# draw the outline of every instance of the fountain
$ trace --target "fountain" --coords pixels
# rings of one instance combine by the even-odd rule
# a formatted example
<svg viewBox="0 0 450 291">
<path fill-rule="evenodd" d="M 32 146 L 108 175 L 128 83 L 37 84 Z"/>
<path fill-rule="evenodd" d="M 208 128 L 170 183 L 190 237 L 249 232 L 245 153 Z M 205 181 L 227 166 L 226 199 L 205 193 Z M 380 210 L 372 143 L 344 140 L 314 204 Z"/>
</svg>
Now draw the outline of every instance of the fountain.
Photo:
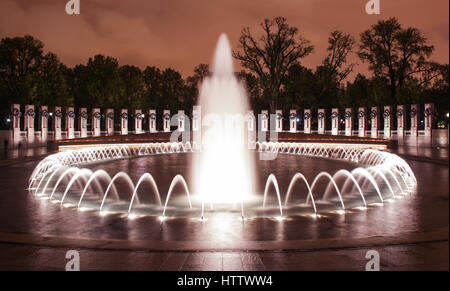
<svg viewBox="0 0 450 291">
<path fill-rule="evenodd" d="M 203 118 L 203 123 L 207 128 L 202 140 L 202 152 L 195 161 L 193 165 L 193 170 L 195 177 L 194 192 L 201 197 L 202 203 L 215 204 L 221 204 L 226 203 L 231 204 L 242 203 L 251 198 L 253 180 L 251 176 L 252 171 L 252 162 L 246 146 L 245 125 L 245 116 L 248 111 L 247 97 L 243 85 L 239 83 L 234 75 L 230 45 L 226 36 L 222 34 L 219 39 L 215 54 L 212 76 L 203 81 L 199 98 L 199 105 L 202 109 L 202 113 L 207 115 Z"/>
<path fill-rule="evenodd" d="M 142 216 L 158 217 L 162 223 L 169 217 L 200 217 L 202 222 L 211 213 L 223 211 L 238 212 L 241 220 L 253 217 L 274 217 L 281 221 L 290 215 L 303 215 L 318 217 L 331 213 L 343 214 L 351 209 L 364 210 L 391 200 L 399 199 L 415 191 L 417 182 L 409 166 L 404 160 L 373 145 L 362 144 L 314 143 L 262 141 L 255 142 L 256 152 L 286 155 L 293 159 L 303 158 L 325 159 L 329 163 L 346 163 L 353 169 L 341 169 L 333 173 L 323 171 L 308 178 L 307 172 L 294 171 L 290 177 L 281 177 L 271 173 L 267 177 L 263 193 L 256 193 L 255 176 L 258 171 L 253 152 L 248 149 L 246 118 L 249 108 L 244 87 L 235 77 L 230 46 L 225 35 L 221 35 L 216 48 L 212 75 L 204 80 L 200 92 L 199 105 L 203 118 L 199 116 L 200 110 L 196 110 L 196 118 L 203 134 L 199 147 L 191 145 L 191 141 L 173 142 L 135 143 L 111 145 L 101 145 L 91 144 L 66 148 L 62 146 L 59 153 L 48 156 L 37 165 L 30 178 L 29 189 L 37 197 L 57 203 L 64 207 L 96 211 L 101 215 L 116 213 L 133 219 Z M 192 189 L 181 173 L 174 175 L 167 192 L 161 193 L 154 175 L 148 171 L 135 177 L 122 169 L 114 175 L 102 168 L 96 170 L 91 167 L 115 163 L 125 159 L 137 159 L 180 154 L 193 154 L 193 162 L 189 169 L 192 174 Z M 144 185 L 151 185 L 148 197 L 153 197 L 152 202 L 144 201 L 141 190 Z M 121 129 L 123 135 L 128 123 L 127 111 L 122 111 L 121 116 Z M 170 111 L 165 111 L 164 131 L 169 130 Z M 351 123 L 351 109 L 346 112 L 346 129 Z M 306 185 L 306 192 L 295 191 L 299 185 Z"/>
</svg>

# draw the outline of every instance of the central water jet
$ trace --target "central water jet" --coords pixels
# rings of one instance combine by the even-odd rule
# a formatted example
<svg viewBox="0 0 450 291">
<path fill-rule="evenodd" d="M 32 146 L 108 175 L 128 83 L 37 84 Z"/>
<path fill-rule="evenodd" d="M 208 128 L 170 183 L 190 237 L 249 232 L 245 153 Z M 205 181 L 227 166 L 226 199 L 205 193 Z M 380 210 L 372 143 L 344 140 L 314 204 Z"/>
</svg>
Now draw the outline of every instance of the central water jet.
<svg viewBox="0 0 450 291">
<path fill-rule="evenodd" d="M 219 204 L 233 204 L 242 203 L 251 199 L 253 191 L 253 162 L 247 147 L 246 124 L 246 116 L 249 108 L 246 94 L 243 84 L 237 80 L 234 74 L 233 61 L 230 45 L 226 35 L 222 34 L 218 41 L 214 57 L 212 75 L 204 80 L 201 87 L 199 98 L 199 105 L 204 116 L 202 124 L 203 128 L 201 153 L 196 158 L 193 163 L 194 183 L 194 191 L 201 201 L 211 206 Z"/>
</svg>

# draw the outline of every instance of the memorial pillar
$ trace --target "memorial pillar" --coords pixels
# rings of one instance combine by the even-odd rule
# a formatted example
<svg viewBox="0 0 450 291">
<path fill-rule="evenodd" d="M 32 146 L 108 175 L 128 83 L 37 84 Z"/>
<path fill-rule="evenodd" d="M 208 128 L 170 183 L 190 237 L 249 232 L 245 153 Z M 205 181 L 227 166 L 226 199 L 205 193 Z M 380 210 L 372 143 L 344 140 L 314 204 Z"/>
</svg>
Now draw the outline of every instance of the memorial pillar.
<svg viewBox="0 0 450 291">
<path fill-rule="evenodd" d="M 415 136 L 416 138 L 418 135 L 418 125 L 419 111 L 419 107 L 417 104 L 413 104 L 412 106 L 411 104 L 411 126 L 410 130 L 411 136 Z"/>
<path fill-rule="evenodd" d="M 101 135 L 101 115 L 100 108 L 93 108 L 92 117 L 92 126 L 93 136 L 97 137 Z"/>
<path fill-rule="evenodd" d="M 156 110 L 152 109 L 150 109 L 148 113 L 149 114 L 148 119 L 149 117 L 149 131 L 150 133 L 154 133 L 157 132 L 156 127 L 156 122 L 157 118 L 156 114 Z"/>
<path fill-rule="evenodd" d="M 34 142 L 35 132 L 34 122 L 36 113 L 35 115 L 34 105 L 26 105 L 25 108 L 25 121 L 24 119 L 25 130 L 27 133 L 27 139 L 28 143 L 32 143 Z"/>
<path fill-rule="evenodd" d="M 269 114 L 267 110 L 262 110 L 261 113 L 261 131 L 263 132 L 267 132 L 268 130 L 269 118 Z"/>
<path fill-rule="evenodd" d="M 283 128 L 283 119 L 282 110 L 276 110 L 276 132 L 282 132 Z"/>
<path fill-rule="evenodd" d="M 379 119 L 378 107 L 372 107 L 371 110 L 371 116 L 370 114 L 371 120 L 371 137 L 373 138 L 377 138 L 378 136 L 378 117 Z"/>
<path fill-rule="evenodd" d="M 62 111 L 61 107 L 58 106 L 54 108 L 54 117 L 53 122 L 54 134 L 55 140 L 61 140 L 62 138 Z"/>
<path fill-rule="evenodd" d="M 353 121 L 352 108 L 346 108 L 345 115 L 345 135 L 348 136 L 352 136 L 353 134 Z"/>
<path fill-rule="evenodd" d="M 11 108 L 12 135 L 14 146 L 16 143 L 17 145 L 20 140 L 20 136 L 21 132 L 20 123 L 21 114 L 20 109 L 20 104 L 13 104 Z"/>
<path fill-rule="evenodd" d="M 326 118 L 325 109 L 318 109 L 318 134 L 323 135 L 325 134 L 326 122 Z"/>
<path fill-rule="evenodd" d="M 74 127 L 75 115 L 74 108 L 72 107 L 68 107 L 66 110 L 66 124 L 67 134 L 67 138 L 71 139 L 75 138 L 75 125 Z"/>
<path fill-rule="evenodd" d="M 366 135 L 366 127 L 367 119 L 366 108 L 364 107 L 360 107 L 358 113 L 358 136 L 361 137 L 365 137 Z"/>
<path fill-rule="evenodd" d="M 114 109 L 107 109 L 106 111 L 105 126 L 106 132 L 108 136 L 113 135 L 114 135 Z"/>
<path fill-rule="evenodd" d="M 87 110 L 86 108 L 80 108 L 79 111 L 79 118 L 80 136 L 82 138 L 86 138 L 87 136 L 87 121 L 88 117 Z"/>
<path fill-rule="evenodd" d="M 305 109 L 304 112 L 304 133 L 307 134 L 311 134 L 311 110 L 309 109 Z"/>
<path fill-rule="evenodd" d="M 405 124 L 405 115 L 406 117 L 405 111 L 405 107 L 402 105 L 398 105 L 397 108 L 397 114 L 396 112 L 397 120 L 397 136 L 401 136 L 402 137 L 404 136 Z"/>
<path fill-rule="evenodd" d="M 171 117 L 170 114 L 170 110 L 164 110 L 163 117 L 163 126 L 164 132 L 170 132 L 170 121 Z"/>
<path fill-rule="evenodd" d="M 297 114 L 296 110 L 292 109 L 294 110 L 290 110 L 289 120 L 290 124 L 290 132 L 292 133 L 296 133 L 297 131 Z"/>
<path fill-rule="evenodd" d="M 384 138 L 389 138 L 391 137 L 392 125 L 392 119 L 391 114 L 392 116 L 392 110 L 391 106 L 384 106 L 383 116 L 384 118 Z"/>
<path fill-rule="evenodd" d="M 121 116 L 120 114 L 121 120 L 121 135 L 128 135 L 128 110 L 126 109 L 121 109 Z"/>
<path fill-rule="evenodd" d="M 424 130 L 425 136 L 430 137 L 432 136 L 433 123 L 434 105 L 435 104 L 427 103 L 429 104 L 425 104 L 424 119 L 425 117 L 424 124 Z"/>
<path fill-rule="evenodd" d="M 143 134 L 142 123 L 144 116 L 141 109 L 136 109 L 135 112 L 135 134 Z"/>
<path fill-rule="evenodd" d="M 340 124 L 339 116 L 339 110 L 338 108 L 334 108 L 333 107 L 331 116 L 332 122 L 332 135 L 339 135 L 339 122 Z"/>
</svg>

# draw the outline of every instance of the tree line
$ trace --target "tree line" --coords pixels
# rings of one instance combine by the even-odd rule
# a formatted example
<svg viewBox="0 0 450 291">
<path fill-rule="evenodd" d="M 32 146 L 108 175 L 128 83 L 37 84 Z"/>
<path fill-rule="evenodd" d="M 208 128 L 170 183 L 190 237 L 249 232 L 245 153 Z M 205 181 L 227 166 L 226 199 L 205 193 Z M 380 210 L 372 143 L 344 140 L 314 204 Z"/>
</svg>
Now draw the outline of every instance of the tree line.
<svg viewBox="0 0 450 291">
<path fill-rule="evenodd" d="M 248 27 L 242 30 L 237 50 L 232 53 L 241 64 L 242 71 L 235 73 L 246 85 L 252 108 L 257 112 L 270 107 L 271 112 L 281 108 L 286 112 L 290 109 L 319 108 L 371 106 L 435 103 L 437 120 L 445 121 L 449 106 L 449 66 L 431 61 L 434 48 L 419 29 L 410 27 L 405 28 L 394 18 L 379 21 L 361 33 L 358 40 L 349 34 L 338 30 L 330 33 L 328 40 L 327 55 L 317 67 L 312 69 L 302 65 L 302 60 L 315 51 L 314 45 L 300 33 L 298 28 L 290 26 L 285 18 L 279 17 L 262 21 L 260 33 L 254 34 Z M 173 68 L 160 69 L 150 65 L 143 69 L 130 65 L 120 66 L 117 59 L 102 55 L 94 55 L 86 63 L 70 68 L 63 64 L 55 53 L 44 53 L 44 43 L 28 35 L 23 37 L 5 38 L 0 41 L 0 108 L 2 116 L 8 116 L 11 103 L 57 106 L 94 107 L 122 109 L 153 108 L 160 112 L 165 109 L 182 110 L 189 114 L 196 103 L 201 82 L 209 73 L 208 65 L 200 64 L 194 68 L 192 75 L 185 78 Z M 353 81 L 348 78 L 358 64 L 348 62 L 350 54 L 356 54 L 361 63 L 367 63 L 372 75 L 357 74 Z"/>
</svg>

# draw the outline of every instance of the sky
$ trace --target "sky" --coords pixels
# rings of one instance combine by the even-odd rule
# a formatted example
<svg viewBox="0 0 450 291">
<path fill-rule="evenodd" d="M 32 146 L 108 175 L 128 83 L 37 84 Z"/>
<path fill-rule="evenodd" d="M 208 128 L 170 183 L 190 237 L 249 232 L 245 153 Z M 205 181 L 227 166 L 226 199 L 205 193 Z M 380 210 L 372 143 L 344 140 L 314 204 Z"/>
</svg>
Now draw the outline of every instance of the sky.
<svg viewBox="0 0 450 291">
<path fill-rule="evenodd" d="M 227 34 L 234 49 L 236 50 L 241 29 L 248 26 L 255 35 L 260 35 L 259 24 L 266 18 L 281 16 L 286 17 L 289 25 L 297 27 L 303 36 L 311 41 L 315 48 L 315 52 L 302 60 L 303 65 L 314 68 L 321 63 L 326 54 L 327 40 L 330 32 L 337 29 L 351 34 L 358 40 L 361 33 L 379 20 L 395 16 L 404 27 L 418 27 L 436 48 L 431 60 L 443 63 L 449 63 L 449 0 L 381 0 L 381 15 L 368 15 L 365 11 L 367 0 L 142 0 L 80 0 L 81 10 L 79 15 L 67 15 L 65 11 L 67 0 L 0 0 L 0 38 L 22 36 L 28 34 L 43 41 L 45 45 L 44 50 L 56 53 L 63 62 L 70 67 L 80 63 L 86 64 L 88 59 L 96 54 L 102 54 L 112 56 L 118 59 L 120 65 L 129 64 L 144 68 L 148 65 L 162 68 L 171 67 L 179 71 L 185 76 L 191 75 L 194 67 L 200 63 L 210 63 L 218 37 L 223 32 Z M 359 72 L 367 73 L 367 68 L 354 54 L 349 61 L 359 63 L 351 77 Z M 236 62 L 236 71 L 240 67 Z"/>
</svg>

